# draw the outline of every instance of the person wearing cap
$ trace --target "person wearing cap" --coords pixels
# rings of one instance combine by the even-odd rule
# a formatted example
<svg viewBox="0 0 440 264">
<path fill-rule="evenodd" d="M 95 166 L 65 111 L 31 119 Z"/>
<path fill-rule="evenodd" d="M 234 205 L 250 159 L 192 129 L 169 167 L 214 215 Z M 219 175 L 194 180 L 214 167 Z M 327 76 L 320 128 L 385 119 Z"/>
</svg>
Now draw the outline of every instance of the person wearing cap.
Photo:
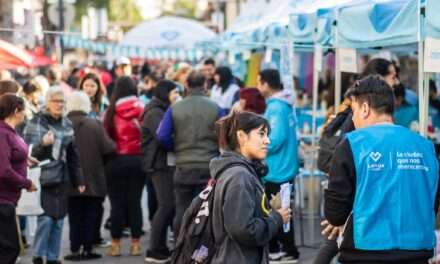
<svg viewBox="0 0 440 264">
<path fill-rule="evenodd" d="M 132 69 L 130 59 L 126 57 L 121 57 L 116 60 L 116 61 L 114 69 L 115 78 L 113 78 L 113 82 L 110 83 L 107 87 L 107 94 L 110 99 L 114 88 L 116 79 L 123 76 L 131 76 L 132 74 Z"/>
<path fill-rule="evenodd" d="M 435 223 L 438 205 L 438 193 L 439 167 L 433 143 L 406 128 L 393 124 L 394 100 L 393 91 L 384 79 L 375 74 L 359 81 L 346 94 L 352 100 L 353 122 L 356 130 L 347 134 L 344 140 L 337 146 L 331 166 L 328 188 L 325 192 L 324 210 L 327 223 L 323 233 L 333 240 L 340 232 L 340 253 L 339 262 L 344 263 L 428 263 L 428 259 L 432 257 L 436 242 Z"/>
</svg>

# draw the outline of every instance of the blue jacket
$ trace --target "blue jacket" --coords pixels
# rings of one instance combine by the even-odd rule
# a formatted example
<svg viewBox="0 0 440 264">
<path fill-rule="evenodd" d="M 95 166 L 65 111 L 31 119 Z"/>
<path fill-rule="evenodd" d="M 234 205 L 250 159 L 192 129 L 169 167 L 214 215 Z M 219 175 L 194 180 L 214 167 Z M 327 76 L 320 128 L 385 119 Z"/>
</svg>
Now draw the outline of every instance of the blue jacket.
<svg viewBox="0 0 440 264">
<path fill-rule="evenodd" d="M 294 116 L 294 110 L 292 104 L 293 100 L 291 95 L 286 91 L 282 91 L 267 100 L 267 107 L 264 116 L 269 122 L 271 127 L 271 131 L 269 135 L 270 141 L 268 156 L 266 160 L 269 168 L 269 172 L 267 176 L 262 179 L 266 182 L 277 183 L 283 183 L 292 180 L 298 172 L 299 167 L 298 154 L 298 145 L 296 133 L 296 124 Z"/>
</svg>

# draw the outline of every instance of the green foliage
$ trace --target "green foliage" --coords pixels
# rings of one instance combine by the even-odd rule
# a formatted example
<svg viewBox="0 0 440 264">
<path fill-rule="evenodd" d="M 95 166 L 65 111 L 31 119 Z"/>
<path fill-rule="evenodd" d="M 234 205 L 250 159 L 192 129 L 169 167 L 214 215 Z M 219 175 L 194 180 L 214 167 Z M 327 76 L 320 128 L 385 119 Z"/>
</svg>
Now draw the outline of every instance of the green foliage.
<svg viewBox="0 0 440 264">
<path fill-rule="evenodd" d="M 75 5 L 76 9 L 75 23 L 78 25 L 81 23 L 81 17 L 87 14 L 87 7 L 105 8 L 108 10 L 109 20 L 113 22 L 119 21 L 123 21 L 126 23 L 132 23 L 134 24 L 143 20 L 142 16 L 134 0 L 77 0 Z"/>
</svg>

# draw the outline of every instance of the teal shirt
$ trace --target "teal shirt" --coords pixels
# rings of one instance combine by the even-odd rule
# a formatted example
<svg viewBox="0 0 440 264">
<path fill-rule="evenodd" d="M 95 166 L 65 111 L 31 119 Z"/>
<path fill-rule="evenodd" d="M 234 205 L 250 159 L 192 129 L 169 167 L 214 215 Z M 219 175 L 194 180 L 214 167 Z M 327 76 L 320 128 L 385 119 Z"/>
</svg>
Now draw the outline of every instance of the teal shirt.
<svg viewBox="0 0 440 264">
<path fill-rule="evenodd" d="M 408 128 L 410 128 L 412 122 L 414 121 L 418 121 L 418 111 L 417 107 L 409 104 L 403 104 L 403 105 L 396 109 L 394 113 L 394 120 L 396 125 L 399 125 Z"/>
<path fill-rule="evenodd" d="M 265 182 L 282 183 L 292 180 L 298 172 L 299 167 L 298 154 L 298 145 L 296 133 L 296 125 L 292 105 L 285 101 L 277 98 L 269 98 L 267 101 L 267 107 L 264 116 L 269 122 L 271 127 L 271 131 L 269 135 L 270 141 L 268 156 L 266 160 L 269 168 L 269 172 L 267 176 L 263 178 Z"/>
</svg>

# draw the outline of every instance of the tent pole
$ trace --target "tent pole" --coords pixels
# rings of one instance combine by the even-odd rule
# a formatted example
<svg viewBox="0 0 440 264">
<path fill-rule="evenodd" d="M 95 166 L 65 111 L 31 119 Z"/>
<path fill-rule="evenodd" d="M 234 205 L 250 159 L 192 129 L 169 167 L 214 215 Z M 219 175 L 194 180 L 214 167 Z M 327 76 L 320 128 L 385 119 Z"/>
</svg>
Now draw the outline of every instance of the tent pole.
<svg viewBox="0 0 440 264">
<path fill-rule="evenodd" d="M 429 86 L 425 86 L 424 59 L 424 42 L 422 38 L 422 21 L 423 17 L 421 4 L 419 0 L 418 7 L 418 22 L 417 20 L 418 26 L 418 89 L 419 111 L 419 133 L 423 136 L 427 135 L 428 112 L 429 96 Z M 428 87 L 428 89 L 425 88 Z"/>
</svg>

